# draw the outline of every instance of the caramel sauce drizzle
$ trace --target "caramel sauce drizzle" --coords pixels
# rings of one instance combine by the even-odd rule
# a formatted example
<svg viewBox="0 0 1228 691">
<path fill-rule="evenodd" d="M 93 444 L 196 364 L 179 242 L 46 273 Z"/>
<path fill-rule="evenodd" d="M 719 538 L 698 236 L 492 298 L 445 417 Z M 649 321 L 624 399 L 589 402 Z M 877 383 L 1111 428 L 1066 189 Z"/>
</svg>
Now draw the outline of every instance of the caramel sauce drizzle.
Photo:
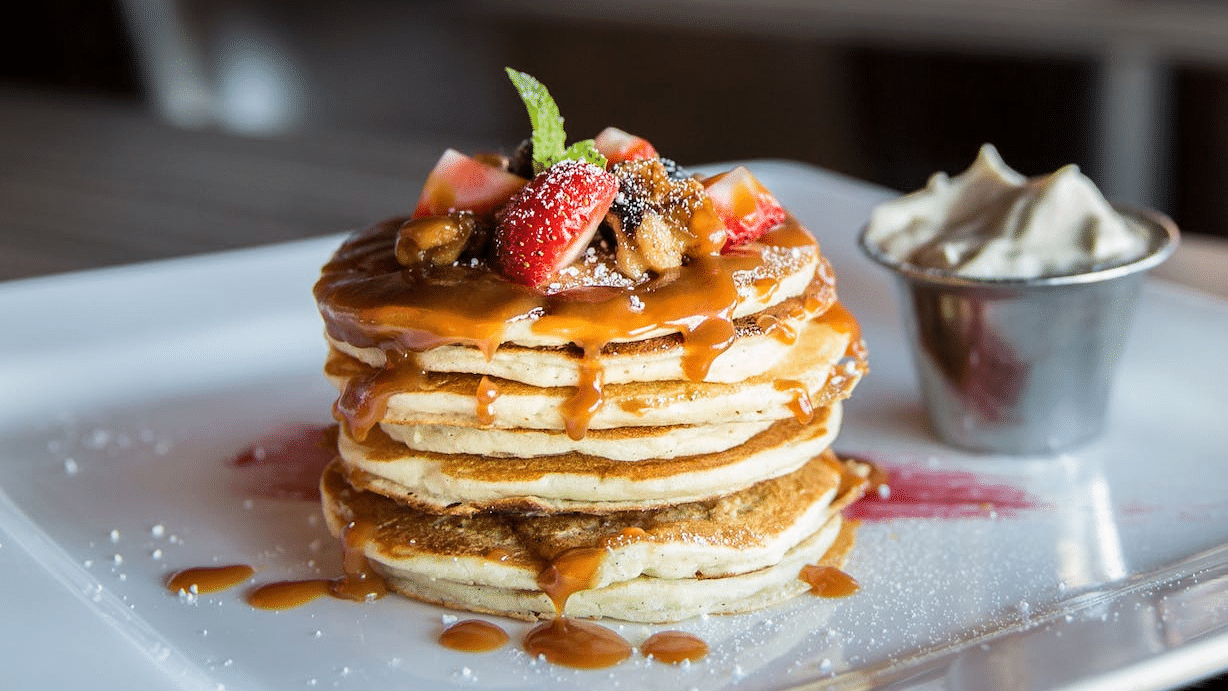
<svg viewBox="0 0 1228 691">
<path fill-rule="evenodd" d="M 615 632 L 596 623 L 573 620 L 563 615 L 566 602 L 571 595 L 591 586 L 606 551 L 605 547 L 579 547 L 566 550 L 555 556 L 537 577 L 537 585 L 551 600 L 557 616 L 533 628 L 524 638 L 524 648 L 529 655 L 536 657 L 540 655 L 552 663 L 581 669 L 594 669 L 612 666 L 628 658 L 633 652 L 632 645 Z"/>
<path fill-rule="evenodd" d="M 684 338 L 683 368 L 687 377 L 697 381 L 705 377 L 713 360 L 730 346 L 735 335 L 732 319 L 739 295 L 735 274 L 749 275 L 766 260 L 760 251 L 743 247 L 723 254 L 694 257 L 688 264 L 629 288 L 585 287 L 550 293 L 512 283 L 481 264 L 408 269 L 396 262 L 394 248 L 402 218 L 382 222 L 349 239 L 326 265 L 314 291 L 329 336 L 360 348 L 379 348 L 388 356 L 383 371 L 364 379 L 350 381 L 335 407 L 335 414 L 357 441 L 384 415 L 389 395 L 421 384 L 421 372 L 413 355 L 446 344 L 477 346 L 489 360 L 510 323 L 529 321 L 532 329 L 578 345 L 583 351 L 577 392 L 564 404 L 567 432 L 575 438 L 584 434 L 592 417 L 603 404 L 600 352 L 611 341 L 631 339 L 664 327 L 680 331 Z M 767 249 L 815 247 L 814 238 L 791 217 L 758 241 Z M 763 295 L 775 289 L 772 279 L 759 278 L 754 285 Z"/>
<path fill-rule="evenodd" d="M 645 538 L 648 534 L 646 530 L 637 526 L 629 526 L 622 529 L 619 533 L 607 536 L 602 539 L 601 544 L 602 548 L 611 548 L 624 546 Z"/>
<path fill-rule="evenodd" d="M 810 585 L 811 593 L 821 597 L 844 597 L 849 596 L 859 591 L 860 585 L 852 576 L 833 566 L 809 564 L 802 568 L 799 578 Z"/>
<path fill-rule="evenodd" d="M 774 382 L 774 388 L 779 391 L 792 393 L 793 398 L 787 405 L 797 421 L 802 424 L 808 424 L 814 419 L 815 409 L 809 392 L 804 383 L 795 380 L 781 379 Z"/>
<path fill-rule="evenodd" d="M 416 354 L 444 345 L 475 346 L 490 360 L 510 323 L 529 321 L 533 330 L 574 344 L 582 350 L 576 391 L 562 406 L 567 432 L 574 439 L 581 438 L 605 401 L 601 350 L 612 341 L 632 339 L 665 327 L 683 334 L 683 374 L 694 382 L 705 378 L 713 361 L 731 345 L 736 335 L 732 317 L 738 300 L 737 272 L 752 272 L 765 261 L 760 251 L 745 246 L 724 254 L 694 257 L 687 265 L 630 288 L 588 287 L 549 293 L 511 283 L 481 264 L 407 269 L 396 262 L 394 250 L 397 232 L 404 219 L 390 219 L 349 239 L 326 266 L 314 292 L 329 336 L 360 348 L 378 348 L 387 356 L 385 366 L 365 375 L 350 377 L 333 411 L 354 439 L 359 440 L 386 415 L 387 399 L 396 391 L 417 390 L 426 380 Z M 530 631 L 523 640 L 526 652 L 558 664 L 581 668 L 608 667 L 628 658 L 633 650 L 627 641 L 606 627 L 563 617 L 568 598 L 591 586 L 608 547 L 644 538 L 643 529 L 629 529 L 605 539 L 599 546 L 572 548 L 555 555 L 538 575 L 537 584 L 553 604 L 556 616 Z M 387 585 L 370 567 L 362 548 L 375 527 L 351 523 L 343 533 L 345 577 L 327 583 L 329 595 L 369 601 L 384 594 Z M 645 653 L 664 661 L 697 659 L 708 652 L 705 643 L 682 632 L 666 632 L 645 642 Z M 816 247 L 813 238 L 792 218 L 760 239 L 763 246 L 783 248 Z M 484 377 L 475 394 L 478 421 L 491 425 L 497 389 Z M 848 312 L 828 310 L 834 327 L 846 332 L 857 327 Z M 752 285 L 761 297 L 771 296 L 780 286 L 775 279 L 757 278 Z M 804 406 L 799 399 L 795 415 L 813 415 L 807 394 Z M 807 310 L 822 306 L 818 298 L 806 297 Z M 486 557 L 500 561 L 508 556 L 492 552 Z M 783 333 L 776 337 L 795 340 L 796 334 Z"/>
<path fill-rule="evenodd" d="M 818 320 L 840 333 L 850 335 L 849 353 L 856 355 L 857 348 L 862 348 L 859 323 L 841 302 L 834 302 Z M 811 394 L 803 382 L 789 379 L 780 379 L 773 383 L 775 390 L 793 393 L 793 398 L 787 405 L 799 423 L 808 424 L 814 419 L 815 407 Z M 781 323 L 776 321 L 773 326 Z"/>
<path fill-rule="evenodd" d="M 325 579 L 308 579 L 306 580 L 289 580 L 273 582 L 259 586 L 248 593 L 246 600 L 252 607 L 269 610 L 283 610 L 300 606 L 330 594 L 332 581 Z"/>
<path fill-rule="evenodd" d="M 860 341 L 861 337 L 860 325 L 850 311 L 841 302 L 836 301 L 822 314 L 821 321 L 838 332 L 850 335 L 853 343 Z"/>
<path fill-rule="evenodd" d="M 465 652 L 489 652 L 503 647 L 510 639 L 508 633 L 495 624 L 480 619 L 469 619 L 456 622 L 443 630 L 438 639 L 439 643 L 445 647 Z"/>
<path fill-rule="evenodd" d="M 820 458 L 826 466 L 840 475 L 840 486 L 836 488 L 836 497 L 841 497 L 854 490 L 866 481 L 865 477 L 850 472 L 840 460 L 829 455 L 822 455 Z"/>
<path fill-rule="evenodd" d="M 557 613 L 563 614 L 567 599 L 574 593 L 590 587 L 605 554 L 605 549 L 600 547 L 578 547 L 566 550 L 553 558 L 537 577 L 537 585 L 550 599 Z"/>
<path fill-rule="evenodd" d="M 483 376 L 480 381 L 475 394 L 476 408 L 476 415 L 480 424 L 486 426 L 493 424 L 495 418 L 493 406 L 500 393 L 498 386 L 487 376 Z"/>
<path fill-rule="evenodd" d="M 757 291 L 760 298 L 765 300 L 770 298 L 775 293 L 779 286 L 778 282 L 774 280 L 765 278 L 755 279 L 752 284 Z"/>
<path fill-rule="evenodd" d="M 241 564 L 234 565 L 195 567 L 181 570 L 173 574 L 167 581 L 166 586 L 172 593 L 185 592 L 193 594 L 213 593 L 233 587 L 250 578 L 255 572 L 253 567 Z"/>
<path fill-rule="evenodd" d="M 851 471 L 833 455 L 824 455 L 819 458 L 833 470 L 839 474 L 840 482 L 836 494 L 837 498 L 845 496 L 853 491 L 862 492 L 877 487 L 877 484 L 871 484 L 864 478 Z M 881 473 L 877 468 L 872 466 L 871 479 L 875 479 L 874 471 Z M 885 482 L 885 476 L 878 483 Z"/>
<path fill-rule="evenodd" d="M 246 599 L 251 606 L 262 609 L 280 610 L 296 607 L 327 595 L 340 599 L 368 602 L 381 598 L 387 593 L 387 585 L 383 578 L 372 568 L 365 555 L 365 546 L 374 536 L 378 528 L 373 523 L 359 522 L 350 522 L 342 532 L 343 558 L 343 575 L 335 579 L 313 579 L 278 581 L 260 586 L 249 592 Z"/>
<path fill-rule="evenodd" d="M 371 601 L 383 597 L 387 592 L 387 585 L 383 578 L 374 571 L 365 555 L 365 546 L 374 536 L 378 528 L 374 523 L 351 521 L 342 532 L 343 554 L 343 576 L 331 582 L 330 594 L 339 598 L 360 601 Z"/>
<path fill-rule="evenodd" d="M 799 333 L 798 329 L 787 322 L 772 315 L 761 315 L 756 321 L 757 326 L 766 334 L 773 337 L 779 342 L 785 345 L 791 345 L 795 343 L 798 337 Z"/>
<path fill-rule="evenodd" d="M 652 406 L 652 402 L 643 398 L 633 398 L 622 401 L 618 406 L 623 410 L 629 413 L 635 414 L 639 414 Z"/>
<path fill-rule="evenodd" d="M 483 557 L 489 560 L 499 562 L 504 562 L 510 559 L 512 556 L 511 552 L 502 548 L 496 548 L 487 552 Z"/>
<path fill-rule="evenodd" d="M 708 654 L 709 648 L 706 642 L 694 635 L 686 632 L 674 630 L 669 630 L 656 633 L 648 638 L 641 646 L 640 650 L 643 655 L 668 664 L 679 664 L 686 661 L 698 661 Z"/>
<path fill-rule="evenodd" d="M 881 486 L 889 486 L 890 475 L 878 465 L 859 459 L 863 463 L 869 465 L 870 473 L 866 479 L 867 487 L 867 492 L 871 492 L 878 491 Z"/>
<path fill-rule="evenodd" d="M 679 325 L 684 337 L 685 348 L 682 364 L 684 374 L 690 381 L 701 381 L 706 377 L 711 365 L 718 356 L 729 348 L 737 335 L 732 319 L 732 306 L 723 317 L 706 317 L 691 329 L 687 326 Z"/>
<path fill-rule="evenodd" d="M 387 412 L 387 403 L 390 396 L 399 391 L 422 390 L 426 380 L 426 374 L 413 354 L 389 352 L 383 368 L 368 368 L 347 380 L 344 388 L 334 404 L 334 416 L 346 429 L 347 433 L 357 441 L 364 441 L 371 428 L 378 424 Z"/>
<path fill-rule="evenodd" d="M 583 357 L 579 365 L 579 380 L 575 393 L 563 403 L 561 411 L 563 415 L 567 434 L 573 440 L 580 440 L 585 436 L 592 418 L 604 403 L 604 372 L 598 356 L 591 348 L 585 348 Z"/>
<path fill-rule="evenodd" d="M 591 622 L 575 620 L 560 616 L 537 626 L 527 633 L 524 642 L 525 651 L 532 657 L 541 656 L 553 664 L 582 669 L 598 669 L 614 666 L 631 656 L 633 649 L 629 642 L 610 629 Z"/>
</svg>

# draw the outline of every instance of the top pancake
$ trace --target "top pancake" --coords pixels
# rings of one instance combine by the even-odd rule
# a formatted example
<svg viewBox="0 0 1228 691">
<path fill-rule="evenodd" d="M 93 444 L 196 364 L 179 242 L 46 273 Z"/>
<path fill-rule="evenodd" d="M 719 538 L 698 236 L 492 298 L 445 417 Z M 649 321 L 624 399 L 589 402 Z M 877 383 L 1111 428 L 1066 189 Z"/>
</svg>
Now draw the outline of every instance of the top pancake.
<svg viewBox="0 0 1228 691">
<path fill-rule="evenodd" d="M 593 353 L 611 343 L 643 340 L 678 333 L 692 343 L 711 340 L 735 319 L 755 314 L 791 298 L 803 295 L 820 265 L 819 248 L 807 231 L 791 218 L 762 237 L 719 256 L 700 256 L 679 268 L 632 283 L 609 268 L 608 258 L 594 257 L 571 280 L 548 292 L 510 282 L 479 261 L 472 264 L 406 268 L 397 263 L 393 249 L 402 218 L 387 220 L 349 238 L 326 265 L 314 291 L 330 339 L 358 348 L 374 348 L 385 352 L 418 353 L 449 344 L 472 345 L 491 355 L 499 345 L 513 343 L 531 347 L 574 345 Z"/>
<path fill-rule="evenodd" d="M 763 372 L 787 355 L 806 322 L 828 311 L 836 302 L 835 288 L 829 265 L 820 257 L 818 269 L 801 295 L 781 300 L 760 311 L 735 319 L 733 342 L 712 359 L 699 379 L 712 382 L 736 382 Z M 457 344 L 441 345 L 413 355 L 411 364 L 426 372 L 476 374 L 542 387 L 576 386 L 581 381 L 585 350 L 573 344 L 531 347 L 505 342 L 492 353 L 486 353 L 477 347 Z M 693 378 L 687 370 L 687 346 L 681 332 L 637 340 L 611 342 L 601 348 L 599 356 L 604 383 L 611 384 L 639 381 L 683 380 Z M 377 347 L 358 347 L 326 334 L 331 346 L 335 351 L 375 368 L 383 368 L 388 362 L 386 352 Z"/>
</svg>

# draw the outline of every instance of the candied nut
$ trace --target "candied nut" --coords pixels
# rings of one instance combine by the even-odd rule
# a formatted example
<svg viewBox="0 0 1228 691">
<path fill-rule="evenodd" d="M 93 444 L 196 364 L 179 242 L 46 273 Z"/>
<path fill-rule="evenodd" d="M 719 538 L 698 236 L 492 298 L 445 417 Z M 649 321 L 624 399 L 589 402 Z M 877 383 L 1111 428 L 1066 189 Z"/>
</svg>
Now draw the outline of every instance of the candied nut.
<svg viewBox="0 0 1228 691">
<path fill-rule="evenodd" d="M 657 212 L 648 212 L 644 217 L 636 233 L 636 241 L 640 253 L 648 267 L 655 271 L 660 272 L 681 266 L 683 262 L 684 253 L 689 244 L 687 234 L 683 232 L 681 227 L 668 221 Z"/>
<path fill-rule="evenodd" d="M 453 212 L 445 216 L 432 216 L 409 220 L 400 227 L 395 245 L 395 257 L 402 266 L 439 265 L 451 264 L 459 258 L 473 234 L 476 224 L 473 214 L 468 212 Z"/>
<path fill-rule="evenodd" d="M 647 273 L 648 267 L 638 248 L 638 244 L 625 233 L 623 219 L 617 212 L 611 210 L 606 217 L 606 222 L 613 232 L 615 253 L 615 265 L 619 272 L 633 279 L 639 279 Z"/>
<path fill-rule="evenodd" d="M 662 272 L 682 265 L 689 256 L 718 254 L 725 242 L 725 228 L 701 182 L 693 178 L 678 176 L 675 164 L 665 165 L 661 159 L 644 159 L 623 162 L 615 165 L 613 171 L 619 181 L 620 191 L 606 220 L 614 231 L 616 250 L 616 263 L 620 271 L 637 279 L 647 270 Z"/>
</svg>

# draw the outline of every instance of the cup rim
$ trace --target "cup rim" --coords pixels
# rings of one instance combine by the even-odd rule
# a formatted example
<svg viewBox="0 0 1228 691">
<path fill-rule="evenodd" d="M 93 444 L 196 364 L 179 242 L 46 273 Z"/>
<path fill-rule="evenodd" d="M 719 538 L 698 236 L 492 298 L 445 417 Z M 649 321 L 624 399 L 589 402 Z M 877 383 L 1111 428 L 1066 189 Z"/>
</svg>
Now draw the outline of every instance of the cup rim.
<svg viewBox="0 0 1228 691">
<path fill-rule="evenodd" d="M 1149 252 L 1132 261 L 1086 272 L 1031 278 L 981 278 L 961 276 L 943 270 L 917 266 L 892 260 L 884 255 L 867 241 L 868 225 L 864 226 L 858 237 L 858 244 L 863 253 L 877 263 L 915 282 L 966 288 L 1017 288 L 1048 287 L 1097 283 L 1148 270 L 1168 259 L 1180 243 L 1180 233 L 1175 223 L 1165 214 L 1153 210 L 1113 203 L 1112 207 L 1121 215 L 1141 225 L 1149 234 Z"/>
</svg>

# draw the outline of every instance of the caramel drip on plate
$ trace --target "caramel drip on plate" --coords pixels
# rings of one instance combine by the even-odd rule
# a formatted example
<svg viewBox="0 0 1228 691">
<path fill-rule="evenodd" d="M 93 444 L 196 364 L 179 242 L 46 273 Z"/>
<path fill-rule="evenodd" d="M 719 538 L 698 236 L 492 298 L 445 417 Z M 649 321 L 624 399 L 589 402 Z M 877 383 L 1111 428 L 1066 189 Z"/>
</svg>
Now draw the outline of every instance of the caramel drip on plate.
<svg viewBox="0 0 1228 691">
<path fill-rule="evenodd" d="M 688 379 L 703 380 L 713 360 L 732 345 L 735 332 L 732 319 L 739 299 L 738 282 L 750 282 L 762 294 L 770 294 L 777 280 L 764 268 L 778 262 L 797 261 L 797 250 L 818 251 L 812 236 L 791 218 L 755 242 L 720 255 L 697 256 L 683 266 L 630 286 L 586 285 L 549 292 L 512 283 L 479 263 L 405 269 L 395 259 L 395 238 L 403 219 L 390 219 L 349 239 L 326 265 L 314 291 L 328 334 L 333 338 L 359 348 L 378 348 L 388 356 L 384 371 L 363 379 L 351 379 L 336 406 L 336 414 L 358 441 L 385 413 L 389 395 L 420 383 L 420 370 L 413 355 L 444 345 L 477 346 L 490 359 L 512 323 L 529 323 L 532 331 L 578 346 L 584 351 L 577 391 L 563 407 L 569 435 L 584 435 L 592 416 L 603 403 L 600 351 L 610 342 L 634 340 L 662 329 L 679 331 L 683 336 L 683 368 Z"/>
<path fill-rule="evenodd" d="M 694 635 L 686 632 L 674 630 L 669 630 L 656 633 L 648 638 L 640 647 L 641 653 L 662 662 L 672 664 L 679 664 L 685 661 L 693 662 L 703 658 L 708 654 L 709 648 L 706 642 Z"/>
<path fill-rule="evenodd" d="M 498 626 L 487 621 L 476 619 L 469 619 L 456 622 L 445 629 L 440 635 L 438 640 L 444 647 L 465 652 L 489 652 L 503 647 L 510 639 L 508 633 Z"/>
<path fill-rule="evenodd" d="M 566 602 L 572 594 L 591 587 L 597 571 L 606 553 L 605 547 L 578 547 L 566 550 L 555 556 L 537 578 L 537 584 L 550 599 L 556 612 L 555 617 L 531 630 L 525 637 L 524 648 L 532 656 L 542 656 L 552 663 L 576 668 L 593 669 L 613 666 L 631 655 L 633 648 L 626 640 L 612 630 L 594 623 L 573 620 L 563 615 Z"/>
<path fill-rule="evenodd" d="M 294 608 L 330 594 L 332 581 L 324 579 L 278 581 L 262 585 L 249 592 L 246 599 L 249 605 L 256 608 L 270 610 L 280 610 Z"/>
<path fill-rule="evenodd" d="M 500 393 L 498 386 L 488 376 L 483 376 L 480 381 L 475 395 L 476 405 L 476 415 L 480 424 L 487 426 L 493 424 L 495 418 L 493 407 Z"/>
<path fill-rule="evenodd" d="M 559 665 L 583 669 L 596 669 L 614 666 L 631 656 L 633 649 L 629 642 L 610 629 L 591 622 L 574 620 L 564 617 L 558 617 L 539 625 L 526 634 L 524 645 L 525 651 L 532 657 L 542 656 L 548 661 Z"/>
<path fill-rule="evenodd" d="M 250 578 L 254 573 L 253 567 L 247 565 L 237 564 L 235 565 L 196 567 L 185 569 L 177 572 L 168 579 L 166 586 L 171 592 L 176 593 L 181 591 L 193 594 L 200 594 L 216 592 L 235 586 Z"/>
<path fill-rule="evenodd" d="M 246 599 L 251 606 L 262 609 L 279 610 L 293 608 L 327 595 L 340 599 L 368 602 L 383 597 L 387 591 L 387 585 L 383 578 L 373 570 L 365 555 L 365 546 L 375 535 L 377 528 L 373 523 L 351 522 L 342 530 L 343 560 L 343 575 L 335 579 L 313 579 L 278 581 L 260 586 L 249 592 Z"/>
<path fill-rule="evenodd" d="M 802 568 L 799 578 L 809 584 L 813 594 L 823 597 L 847 597 L 859 591 L 860 585 L 853 577 L 836 567 L 823 565 L 808 564 Z"/>
</svg>

